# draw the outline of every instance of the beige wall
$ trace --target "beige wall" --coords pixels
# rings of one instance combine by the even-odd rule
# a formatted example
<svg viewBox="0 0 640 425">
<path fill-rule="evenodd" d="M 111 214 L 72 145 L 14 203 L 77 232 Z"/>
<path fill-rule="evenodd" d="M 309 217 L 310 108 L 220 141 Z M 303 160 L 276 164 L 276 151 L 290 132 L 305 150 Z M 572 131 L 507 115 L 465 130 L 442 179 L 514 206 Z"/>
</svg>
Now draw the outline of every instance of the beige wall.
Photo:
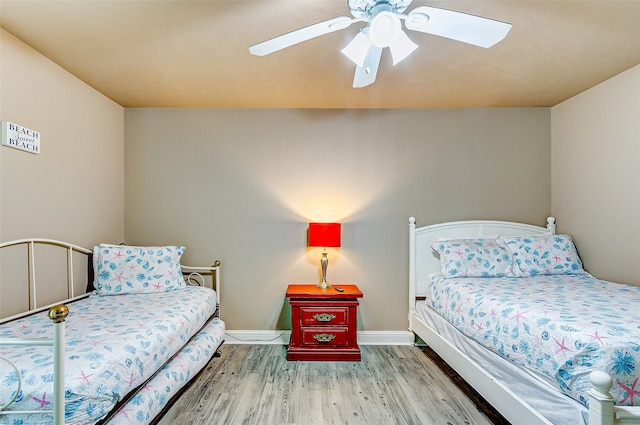
<svg viewBox="0 0 640 425">
<path fill-rule="evenodd" d="M 600 278 L 640 285 L 640 268 L 636 266 L 640 255 L 640 226 L 638 222 L 640 215 L 640 65 L 629 70 L 551 109 L 552 159 L 552 212 L 558 217 L 559 231 L 573 235 L 586 267 L 590 272 Z"/>
<path fill-rule="evenodd" d="M 329 282 L 357 283 L 364 292 L 359 319 L 359 329 L 403 331 L 407 329 L 408 217 L 415 214 L 420 225 L 463 219 L 505 219 L 544 225 L 550 210 L 550 125 L 549 108 L 531 109 L 422 110 L 227 110 L 205 109 L 125 109 L 126 236 L 129 244 L 157 244 L 179 243 L 186 245 L 185 262 L 201 264 L 220 258 L 223 263 L 223 316 L 230 330 L 268 330 L 289 328 L 288 311 L 284 293 L 288 283 L 317 282 L 321 249 L 306 249 L 307 221 L 342 221 L 342 248 L 329 251 Z"/>
<path fill-rule="evenodd" d="M 4 241 L 34 236 L 66 240 L 86 247 L 102 241 L 118 242 L 124 238 L 124 109 L 99 93 L 5 31 L 0 28 L 0 119 L 10 121 L 41 133 L 41 154 L 34 155 L 4 146 L 0 147 L 0 240 Z M 24 309 L 15 301 L 24 297 L 16 285 L 17 279 L 10 279 L 6 258 L 2 263 L 0 287 L 0 317 Z"/>
</svg>

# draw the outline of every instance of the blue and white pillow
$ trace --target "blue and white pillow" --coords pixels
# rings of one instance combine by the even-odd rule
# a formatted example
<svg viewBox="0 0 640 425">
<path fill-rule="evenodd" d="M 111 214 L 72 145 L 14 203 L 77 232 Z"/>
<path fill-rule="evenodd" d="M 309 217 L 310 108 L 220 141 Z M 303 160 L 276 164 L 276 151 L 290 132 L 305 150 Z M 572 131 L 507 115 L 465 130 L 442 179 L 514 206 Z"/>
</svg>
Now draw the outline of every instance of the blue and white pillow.
<svg viewBox="0 0 640 425">
<path fill-rule="evenodd" d="M 514 271 L 513 257 L 503 242 L 495 238 L 480 238 L 478 239 L 453 239 L 437 241 L 431 247 L 440 255 L 441 269 L 442 275 L 447 278 L 456 277 L 501 277 L 512 276 Z"/>
<path fill-rule="evenodd" d="M 146 247 L 110 245 L 103 244 L 94 248 L 93 264 L 94 268 L 94 287 L 97 294 L 104 295 L 112 295 L 138 293 L 148 293 L 172 291 L 186 286 L 180 267 L 180 258 L 186 248 L 179 246 Z"/>
<path fill-rule="evenodd" d="M 570 235 L 541 235 L 539 236 L 518 237 L 510 238 L 501 238 L 512 252 L 516 264 L 523 277 L 542 275 L 551 275 L 576 274 L 584 272 L 582 263 Z"/>
</svg>

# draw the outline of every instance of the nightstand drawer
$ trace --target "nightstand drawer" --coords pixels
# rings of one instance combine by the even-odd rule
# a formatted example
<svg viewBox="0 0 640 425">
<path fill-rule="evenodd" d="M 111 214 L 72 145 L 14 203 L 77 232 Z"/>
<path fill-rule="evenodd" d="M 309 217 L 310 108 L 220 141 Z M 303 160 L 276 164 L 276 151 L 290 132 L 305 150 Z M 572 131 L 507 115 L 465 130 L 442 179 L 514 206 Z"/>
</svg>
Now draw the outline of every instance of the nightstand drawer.
<svg viewBox="0 0 640 425">
<path fill-rule="evenodd" d="M 318 327 L 300 328 L 301 334 L 301 346 L 323 346 L 340 347 L 348 345 L 348 328 Z"/>
<path fill-rule="evenodd" d="M 348 307 L 303 307 L 300 309 L 301 317 L 301 324 L 304 326 L 340 325 L 348 325 Z"/>
</svg>

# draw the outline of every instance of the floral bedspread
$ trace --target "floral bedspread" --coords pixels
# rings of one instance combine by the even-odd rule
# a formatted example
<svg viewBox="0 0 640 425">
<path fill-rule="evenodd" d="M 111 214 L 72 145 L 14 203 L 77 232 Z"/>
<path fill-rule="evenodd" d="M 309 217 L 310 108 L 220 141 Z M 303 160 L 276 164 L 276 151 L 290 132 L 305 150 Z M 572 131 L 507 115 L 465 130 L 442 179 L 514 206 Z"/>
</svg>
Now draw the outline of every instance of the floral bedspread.
<svg viewBox="0 0 640 425">
<path fill-rule="evenodd" d="M 140 385 L 150 377 L 191 339 L 215 312 L 217 299 L 214 291 L 207 288 L 189 286 L 178 290 L 158 293 L 101 296 L 95 294 L 85 299 L 68 305 L 70 312 L 65 323 L 66 340 L 65 349 L 65 423 L 70 424 L 91 424 L 103 417 L 132 389 Z M 22 388 L 15 401 L 7 410 L 52 410 L 52 380 L 53 374 L 52 347 L 0 347 L 0 355 L 12 361 L 22 373 Z M 53 336 L 52 323 L 43 313 L 3 324 L 0 328 L 0 338 L 49 338 Z M 0 393 L 15 395 L 18 379 L 14 370 L 4 362 L 0 362 Z M 51 418 L 35 419 L 43 415 L 30 416 L 21 422 L 20 415 L 0 415 L 0 424 L 52 424 Z M 183 373 L 187 368 L 193 352 L 187 351 L 181 359 Z M 177 371 L 173 370 L 167 378 L 175 380 Z"/>
<path fill-rule="evenodd" d="M 218 318 L 214 319 L 187 344 L 176 356 L 171 362 L 164 366 L 150 382 L 125 405 L 118 410 L 108 423 L 110 425 L 148 425 L 164 409 L 172 397 L 200 371 L 204 368 L 224 339 L 225 324 Z"/>
<path fill-rule="evenodd" d="M 602 281 L 585 272 L 574 275 L 556 275 L 519 278 L 483 278 L 471 277 L 446 279 L 436 274 L 430 283 L 427 303 L 467 336 L 504 357 L 555 380 L 562 391 L 587 406 L 587 392 L 591 387 L 587 377 L 592 370 L 600 370 L 610 374 L 614 381 L 612 393 L 618 405 L 640 405 L 640 287 Z"/>
</svg>

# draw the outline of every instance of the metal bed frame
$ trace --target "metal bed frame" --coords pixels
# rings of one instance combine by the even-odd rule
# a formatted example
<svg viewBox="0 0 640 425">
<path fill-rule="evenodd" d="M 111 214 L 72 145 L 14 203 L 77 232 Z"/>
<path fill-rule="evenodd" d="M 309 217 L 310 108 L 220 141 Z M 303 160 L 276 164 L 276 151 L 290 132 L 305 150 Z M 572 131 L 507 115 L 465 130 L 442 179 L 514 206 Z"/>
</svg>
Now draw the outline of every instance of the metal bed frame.
<svg viewBox="0 0 640 425">
<path fill-rule="evenodd" d="M 0 324 L 48 309 L 48 316 L 54 325 L 53 338 L 0 338 L 0 346 L 53 346 L 54 371 L 53 376 L 53 410 L 49 410 L 53 416 L 53 425 L 65 425 L 65 403 L 64 399 L 65 389 L 65 320 L 69 312 L 66 304 L 89 296 L 90 293 L 75 295 L 73 254 L 75 252 L 87 255 L 90 268 L 91 266 L 92 250 L 62 241 L 42 238 L 31 238 L 0 243 L 0 249 L 23 244 L 28 246 L 28 278 L 29 306 L 27 311 L 0 320 Z M 36 264 L 35 247 L 38 243 L 62 247 L 67 250 L 67 299 L 62 302 L 39 307 L 37 302 L 36 285 Z M 212 274 L 218 298 L 220 300 L 219 273 L 221 262 L 216 260 L 213 266 L 195 267 L 181 265 L 182 273 L 189 273 L 185 277 L 186 283 L 190 285 L 203 285 L 205 280 L 201 273 Z M 18 378 L 18 387 L 13 397 L 4 406 L 0 406 L 0 415 L 43 413 L 43 411 L 5 411 L 15 401 L 20 391 L 22 384 L 19 369 L 7 358 L 0 356 L 0 361 L 5 361 L 15 370 Z M 220 318 L 220 303 L 218 302 L 217 313 Z"/>
</svg>

